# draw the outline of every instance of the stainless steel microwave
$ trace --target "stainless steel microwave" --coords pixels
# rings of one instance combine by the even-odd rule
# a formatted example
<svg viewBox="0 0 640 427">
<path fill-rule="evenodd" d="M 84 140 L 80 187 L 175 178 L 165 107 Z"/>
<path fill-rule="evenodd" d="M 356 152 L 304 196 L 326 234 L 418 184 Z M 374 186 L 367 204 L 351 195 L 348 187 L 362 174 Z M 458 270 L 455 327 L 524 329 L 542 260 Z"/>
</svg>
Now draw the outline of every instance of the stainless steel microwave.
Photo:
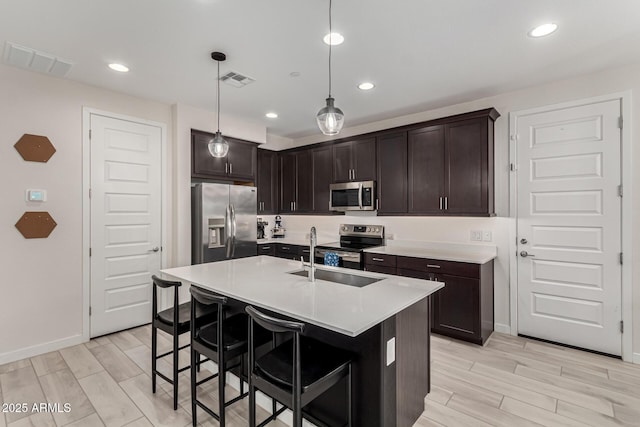
<svg viewBox="0 0 640 427">
<path fill-rule="evenodd" d="M 375 210 L 375 181 L 362 181 L 358 182 L 354 182 L 330 184 L 330 210 L 335 211 L 370 211 Z"/>
</svg>

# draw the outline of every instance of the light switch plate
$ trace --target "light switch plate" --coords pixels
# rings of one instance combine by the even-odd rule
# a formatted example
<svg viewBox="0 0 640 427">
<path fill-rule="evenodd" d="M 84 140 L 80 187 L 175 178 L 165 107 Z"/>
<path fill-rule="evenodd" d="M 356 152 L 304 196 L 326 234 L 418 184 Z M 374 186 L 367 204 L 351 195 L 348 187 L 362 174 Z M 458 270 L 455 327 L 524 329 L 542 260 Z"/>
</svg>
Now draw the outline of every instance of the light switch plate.
<svg viewBox="0 0 640 427">
<path fill-rule="evenodd" d="M 388 366 L 395 362 L 395 337 L 394 337 L 387 341 L 386 350 L 386 366 Z"/>
<path fill-rule="evenodd" d="M 482 240 L 486 242 L 491 242 L 492 240 L 492 232 L 489 230 L 484 230 L 482 234 Z"/>
<path fill-rule="evenodd" d="M 482 231 L 480 230 L 471 230 L 470 235 L 470 240 L 473 241 L 482 241 L 483 235 Z"/>
<path fill-rule="evenodd" d="M 26 201 L 33 202 L 42 202 L 46 201 L 46 190 L 34 189 L 27 189 L 25 195 L 26 193 Z"/>
</svg>

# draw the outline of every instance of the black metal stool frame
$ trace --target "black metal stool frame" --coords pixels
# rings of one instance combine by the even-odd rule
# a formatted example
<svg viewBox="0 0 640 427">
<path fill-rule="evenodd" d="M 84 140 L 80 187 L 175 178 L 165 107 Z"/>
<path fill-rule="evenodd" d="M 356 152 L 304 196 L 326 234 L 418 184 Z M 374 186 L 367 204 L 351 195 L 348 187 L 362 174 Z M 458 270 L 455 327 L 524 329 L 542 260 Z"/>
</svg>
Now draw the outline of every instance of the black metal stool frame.
<svg viewBox="0 0 640 427">
<path fill-rule="evenodd" d="M 352 402 L 351 363 L 347 364 L 346 369 L 339 369 L 314 383 L 312 389 L 303 394 L 302 390 L 300 346 L 300 336 L 304 331 L 305 327 L 304 323 L 274 318 L 258 311 L 250 306 L 245 309 L 251 319 L 249 326 L 249 372 L 248 376 L 249 384 L 249 427 L 262 427 L 277 418 L 277 416 L 289 408 L 293 411 L 293 427 L 302 427 L 302 419 L 306 418 L 318 426 L 326 426 L 326 424 L 304 412 L 303 407 L 337 383 L 343 378 L 347 376 L 347 426 L 352 427 Z M 292 390 L 286 390 L 255 374 L 254 322 L 273 333 L 293 333 L 293 363 Z M 278 411 L 274 411 L 266 420 L 256 426 L 255 394 L 256 390 L 260 390 L 268 395 L 274 401 L 273 405 L 275 410 L 275 400 L 283 406 Z"/>
</svg>

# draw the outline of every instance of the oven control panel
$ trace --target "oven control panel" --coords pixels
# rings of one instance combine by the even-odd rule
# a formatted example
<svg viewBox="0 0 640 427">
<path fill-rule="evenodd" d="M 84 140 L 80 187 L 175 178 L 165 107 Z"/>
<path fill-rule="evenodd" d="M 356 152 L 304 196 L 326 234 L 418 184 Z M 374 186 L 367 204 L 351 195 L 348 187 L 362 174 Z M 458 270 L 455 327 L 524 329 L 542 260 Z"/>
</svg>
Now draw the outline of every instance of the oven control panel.
<svg viewBox="0 0 640 427">
<path fill-rule="evenodd" d="M 340 236 L 358 236 L 365 237 L 384 238 L 384 226 L 380 225 L 367 225 L 345 224 L 341 224 L 339 232 Z"/>
</svg>

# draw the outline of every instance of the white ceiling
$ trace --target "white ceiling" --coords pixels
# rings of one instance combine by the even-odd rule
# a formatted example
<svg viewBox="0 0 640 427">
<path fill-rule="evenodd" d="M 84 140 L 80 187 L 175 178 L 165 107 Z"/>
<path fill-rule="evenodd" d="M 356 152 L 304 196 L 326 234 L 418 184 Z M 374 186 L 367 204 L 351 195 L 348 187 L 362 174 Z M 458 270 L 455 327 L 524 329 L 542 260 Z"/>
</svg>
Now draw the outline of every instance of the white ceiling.
<svg viewBox="0 0 640 427">
<path fill-rule="evenodd" d="M 0 2 L 0 44 L 8 41 L 60 56 L 75 63 L 67 78 L 167 103 L 182 103 L 215 111 L 215 62 L 210 59 L 210 51 L 217 50 L 227 53 L 227 61 L 221 65 L 221 72 L 234 71 L 256 78 L 256 82 L 240 89 L 221 84 L 222 112 L 267 125 L 269 133 L 294 138 L 319 133 L 314 120 L 327 95 L 327 67 L 328 47 L 321 40 L 328 31 L 328 0 L 4 0 Z M 640 0 L 333 0 L 333 27 L 345 36 L 345 43 L 333 49 L 333 92 L 337 106 L 344 110 L 348 126 L 425 110 L 607 68 L 640 62 Z M 533 39 L 525 35 L 532 27 L 550 20 L 559 23 L 559 31 L 545 38 Z M 123 62 L 132 69 L 128 74 L 119 74 L 105 67 L 109 62 Z M 356 85 L 366 79 L 378 85 L 368 93 L 358 90 Z M 264 118 L 266 111 L 277 111 L 279 119 Z M 300 72 L 300 77 L 290 77 L 291 72 Z"/>
</svg>

